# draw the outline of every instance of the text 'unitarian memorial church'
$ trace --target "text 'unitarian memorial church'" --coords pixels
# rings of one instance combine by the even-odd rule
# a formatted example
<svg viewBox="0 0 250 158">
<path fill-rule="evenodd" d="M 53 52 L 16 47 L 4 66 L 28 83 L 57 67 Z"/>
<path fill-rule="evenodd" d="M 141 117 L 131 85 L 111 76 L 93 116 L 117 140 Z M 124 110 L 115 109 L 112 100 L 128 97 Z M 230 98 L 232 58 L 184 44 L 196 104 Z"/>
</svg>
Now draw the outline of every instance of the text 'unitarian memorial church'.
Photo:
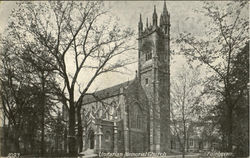
<svg viewBox="0 0 250 158">
<path fill-rule="evenodd" d="M 84 138 L 83 149 L 95 149 L 96 152 L 134 152 L 132 153 L 149 151 L 156 152 L 168 152 L 170 147 L 170 61 L 170 16 L 167 10 L 166 4 L 164 1 L 163 11 L 159 19 L 156 12 L 156 8 L 155 6 L 152 18 L 152 24 L 149 25 L 147 20 L 145 26 L 143 24 L 141 14 L 138 26 L 138 45 L 139 49 L 138 54 L 138 71 L 135 79 L 106 89 L 99 91 L 94 94 L 98 97 L 90 96 L 85 96 L 83 101 L 84 107 L 82 110 L 84 133 Z"/>
</svg>

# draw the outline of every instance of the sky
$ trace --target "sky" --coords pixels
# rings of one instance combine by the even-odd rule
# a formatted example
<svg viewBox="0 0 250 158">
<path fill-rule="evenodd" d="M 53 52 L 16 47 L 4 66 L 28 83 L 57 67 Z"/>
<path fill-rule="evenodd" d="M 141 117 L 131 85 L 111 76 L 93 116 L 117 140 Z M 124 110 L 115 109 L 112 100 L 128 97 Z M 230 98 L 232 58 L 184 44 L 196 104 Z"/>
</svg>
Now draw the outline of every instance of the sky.
<svg viewBox="0 0 250 158">
<path fill-rule="evenodd" d="M 105 4 L 110 7 L 112 12 L 117 16 L 124 25 L 129 26 L 133 28 L 137 28 L 139 17 L 139 15 L 141 12 L 144 24 L 147 16 L 149 18 L 149 22 L 152 17 L 153 10 L 153 6 L 156 5 L 158 16 L 162 12 L 163 6 L 163 1 L 106 1 Z M 176 2 L 170 1 L 166 1 L 167 8 L 170 13 L 171 17 L 171 33 L 175 32 L 179 30 L 192 30 L 197 33 L 199 33 L 199 29 L 197 25 L 201 19 L 194 16 L 193 9 L 198 9 L 202 6 L 202 2 L 198 1 L 174 1 Z M 2 1 L 0 4 L 0 32 L 3 32 L 5 27 L 7 26 L 9 15 L 12 9 L 16 7 L 15 1 Z M 188 18 L 193 19 L 187 22 Z M 179 24 L 179 28 L 177 27 Z"/>
<path fill-rule="evenodd" d="M 199 14 L 194 12 L 194 8 L 198 10 L 202 8 L 203 1 L 166 1 L 167 6 L 167 10 L 169 11 L 171 19 L 171 26 L 170 33 L 172 38 L 176 37 L 179 33 L 184 32 L 189 32 L 197 36 L 203 36 L 204 28 L 202 24 L 207 20 Z M 125 26 L 130 27 L 137 32 L 137 28 L 139 19 L 139 15 L 142 14 L 142 19 L 145 27 L 146 18 L 148 17 L 150 23 L 152 23 L 152 16 L 154 5 L 156 5 L 156 10 L 159 17 L 162 12 L 163 8 L 163 1 L 105 1 L 105 6 L 111 8 L 111 13 L 119 19 L 119 23 Z M 98 78 L 90 90 L 97 90 L 112 86 L 132 79 L 135 77 L 135 72 L 137 69 L 137 64 L 133 64 L 128 66 L 128 70 L 125 74 L 113 73 L 106 74 Z M 15 1 L 2 1 L 0 4 L 0 34 L 2 34 L 7 26 L 8 20 L 10 14 L 12 9 L 16 7 Z M 178 72 L 185 59 L 182 57 L 178 56 L 173 59 L 174 61 L 171 66 L 171 74 Z M 218 1 L 215 3 L 219 6 L 225 5 L 225 1 Z M 132 56 L 138 56 L 136 50 Z"/>
</svg>

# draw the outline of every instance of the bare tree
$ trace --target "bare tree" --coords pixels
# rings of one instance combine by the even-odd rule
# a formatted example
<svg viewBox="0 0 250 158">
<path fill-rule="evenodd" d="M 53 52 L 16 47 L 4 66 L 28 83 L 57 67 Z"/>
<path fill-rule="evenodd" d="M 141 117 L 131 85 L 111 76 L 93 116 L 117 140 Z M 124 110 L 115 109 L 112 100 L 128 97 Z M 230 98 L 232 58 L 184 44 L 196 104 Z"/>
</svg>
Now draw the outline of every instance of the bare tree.
<svg viewBox="0 0 250 158">
<path fill-rule="evenodd" d="M 49 56 L 53 58 L 53 62 L 43 61 L 50 65 L 56 70 L 58 77 L 58 82 L 61 83 L 61 95 L 68 110 L 69 114 L 69 150 L 71 154 L 76 154 L 76 148 L 75 130 L 76 122 L 76 111 L 80 111 L 82 98 L 88 91 L 90 87 L 97 77 L 105 73 L 118 70 L 131 62 L 130 60 L 119 56 L 132 49 L 129 41 L 133 34 L 133 32 L 129 29 L 123 28 L 110 16 L 108 16 L 108 11 L 102 2 L 93 2 L 89 1 L 85 2 L 58 2 L 26 2 L 18 3 L 18 8 L 13 11 L 9 27 L 10 35 L 14 38 L 19 40 L 18 43 L 27 48 L 31 52 L 36 53 L 31 44 L 33 42 L 43 48 L 42 50 L 47 52 Z"/>
<path fill-rule="evenodd" d="M 196 107 L 199 103 L 199 98 L 201 95 L 202 85 L 201 78 L 199 78 L 199 71 L 198 69 L 196 70 L 190 66 L 183 65 L 181 70 L 177 75 L 172 77 L 171 80 L 171 110 L 170 108 L 171 116 L 171 121 L 173 125 L 173 132 L 177 138 L 177 142 L 178 141 L 182 151 L 182 157 L 184 158 L 186 153 L 188 141 L 188 132 L 191 127 L 192 129 L 193 123 L 198 121 L 198 115 L 196 115 L 195 111 Z"/>
<path fill-rule="evenodd" d="M 227 129 L 226 138 L 227 150 L 232 152 L 233 113 L 235 106 L 239 100 L 243 93 L 244 88 L 238 90 L 239 92 L 237 96 L 232 93 L 233 87 L 233 83 L 235 82 L 235 78 L 232 72 L 232 62 L 238 53 L 241 48 L 243 48 L 246 42 L 249 38 L 248 36 L 249 24 L 248 17 L 244 15 L 243 11 L 247 12 L 247 1 L 233 2 L 229 2 L 225 7 L 219 7 L 213 2 L 204 2 L 203 10 L 198 12 L 203 13 L 209 20 L 205 27 L 206 28 L 204 31 L 206 38 L 202 38 L 195 37 L 189 33 L 181 34 L 180 38 L 176 41 L 183 44 L 181 51 L 191 60 L 196 60 L 207 66 L 207 68 L 214 72 L 214 75 L 210 76 L 209 79 L 211 81 L 209 85 L 210 92 L 213 91 L 215 95 L 219 96 L 223 101 L 225 103 L 223 112 L 227 120 L 226 123 Z"/>
</svg>

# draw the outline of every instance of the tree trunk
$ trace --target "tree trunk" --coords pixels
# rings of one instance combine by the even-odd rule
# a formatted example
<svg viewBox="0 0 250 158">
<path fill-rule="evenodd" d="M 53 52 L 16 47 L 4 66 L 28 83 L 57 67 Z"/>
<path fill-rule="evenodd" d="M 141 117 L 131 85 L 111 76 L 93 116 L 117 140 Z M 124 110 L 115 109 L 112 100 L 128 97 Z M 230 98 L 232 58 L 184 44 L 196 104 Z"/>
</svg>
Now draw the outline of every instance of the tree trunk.
<svg viewBox="0 0 250 158">
<path fill-rule="evenodd" d="M 42 108 L 41 113 L 41 156 L 45 155 L 44 154 L 44 141 L 45 131 L 44 127 L 45 117 L 45 103 L 46 105 L 45 98 L 45 80 L 43 76 L 43 73 L 42 75 L 41 81 L 42 85 L 41 100 L 41 110 Z"/>
<path fill-rule="evenodd" d="M 63 137 L 64 141 L 64 151 L 62 152 L 67 153 L 68 140 L 67 139 L 68 134 L 67 131 L 67 127 L 65 127 L 64 132 L 64 139 Z"/>
<path fill-rule="evenodd" d="M 228 150 L 227 148 L 228 152 L 232 152 L 232 142 L 233 138 L 232 140 L 233 134 L 233 114 L 231 106 L 230 105 L 228 112 Z"/>
<path fill-rule="evenodd" d="M 185 158 L 185 153 L 186 141 L 186 137 L 184 136 L 183 144 L 182 153 L 182 158 Z"/>
<path fill-rule="evenodd" d="M 3 154 L 4 156 L 7 155 L 8 151 L 7 144 L 7 140 L 10 140 L 8 132 L 5 131 L 9 131 L 9 128 L 6 129 L 6 127 L 4 124 L 3 133 L 0 133 L 0 134 L 3 138 Z"/>
<path fill-rule="evenodd" d="M 183 143 L 182 154 L 182 158 L 185 158 L 185 140 Z"/>
<path fill-rule="evenodd" d="M 36 148 L 34 140 L 34 136 L 33 135 L 30 142 L 31 146 L 31 152 L 32 154 L 36 154 L 36 151 L 35 153 L 36 149 Z"/>
<path fill-rule="evenodd" d="M 42 112 L 41 110 L 42 113 L 41 118 L 42 116 L 41 121 L 41 156 L 45 155 L 44 154 L 44 137 L 45 133 L 44 128 L 44 105 L 43 101 L 44 103 L 44 98 L 42 98 Z"/>
<path fill-rule="evenodd" d="M 19 140 L 15 140 L 14 144 L 15 146 L 15 151 L 16 153 L 20 153 Z"/>
<path fill-rule="evenodd" d="M 221 151 L 224 152 L 226 151 L 225 147 L 227 146 L 226 140 L 226 136 L 225 131 L 223 128 L 222 135 L 222 142 Z"/>
<path fill-rule="evenodd" d="M 83 134 L 82 124 L 81 113 L 81 106 L 78 106 L 77 108 L 77 112 L 78 126 L 78 141 L 79 143 L 78 144 L 79 152 L 82 152 L 83 144 L 82 136 Z"/>
<path fill-rule="evenodd" d="M 15 149 L 14 149 L 16 153 L 20 153 L 19 139 L 19 137 L 17 133 L 19 131 L 15 131 L 14 138 L 14 145 Z"/>
<path fill-rule="evenodd" d="M 182 108 L 182 115 L 183 129 L 183 147 L 182 154 L 182 158 L 185 158 L 185 154 L 186 142 L 186 122 L 185 115 L 186 117 L 185 112 L 185 107 L 186 103 L 185 105 L 186 91 L 186 79 L 185 77 L 185 81 L 183 89 L 183 93 Z"/>
<path fill-rule="evenodd" d="M 182 148 L 182 158 L 185 158 L 186 140 L 187 139 L 187 136 L 186 136 L 186 123 L 183 116 L 183 126 L 184 126 L 184 131 L 183 131 L 183 148 Z M 183 115 L 184 116 L 184 115 Z"/>
<path fill-rule="evenodd" d="M 72 102 L 70 103 L 69 116 L 69 133 L 68 137 L 69 143 L 68 142 L 69 146 L 69 153 L 73 156 L 77 154 L 76 147 L 75 131 L 75 111 L 74 102 Z"/>
</svg>

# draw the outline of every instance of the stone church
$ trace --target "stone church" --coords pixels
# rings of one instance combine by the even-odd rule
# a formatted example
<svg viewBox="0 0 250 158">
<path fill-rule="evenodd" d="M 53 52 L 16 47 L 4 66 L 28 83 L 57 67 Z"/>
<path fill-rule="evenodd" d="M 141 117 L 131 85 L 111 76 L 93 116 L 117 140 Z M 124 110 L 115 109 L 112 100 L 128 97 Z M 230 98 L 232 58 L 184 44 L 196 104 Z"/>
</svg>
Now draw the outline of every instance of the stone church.
<svg viewBox="0 0 250 158">
<path fill-rule="evenodd" d="M 97 152 L 119 152 L 117 153 L 128 152 L 133 153 L 150 151 L 155 152 L 165 152 L 169 151 L 170 145 L 170 63 L 170 16 L 167 10 L 166 3 L 164 2 L 163 10 L 159 18 L 158 17 L 155 5 L 152 17 L 152 23 L 148 24 L 148 18 L 144 27 L 141 14 L 138 25 L 138 70 L 135 79 L 120 84 L 97 92 L 96 91 L 95 96 L 85 96 L 83 102 L 84 105 L 82 111 L 85 122 L 83 122 L 84 132 L 84 140 L 86 140 L 83 144 L 83 149 L 93 149 Z"/>
</svg>

